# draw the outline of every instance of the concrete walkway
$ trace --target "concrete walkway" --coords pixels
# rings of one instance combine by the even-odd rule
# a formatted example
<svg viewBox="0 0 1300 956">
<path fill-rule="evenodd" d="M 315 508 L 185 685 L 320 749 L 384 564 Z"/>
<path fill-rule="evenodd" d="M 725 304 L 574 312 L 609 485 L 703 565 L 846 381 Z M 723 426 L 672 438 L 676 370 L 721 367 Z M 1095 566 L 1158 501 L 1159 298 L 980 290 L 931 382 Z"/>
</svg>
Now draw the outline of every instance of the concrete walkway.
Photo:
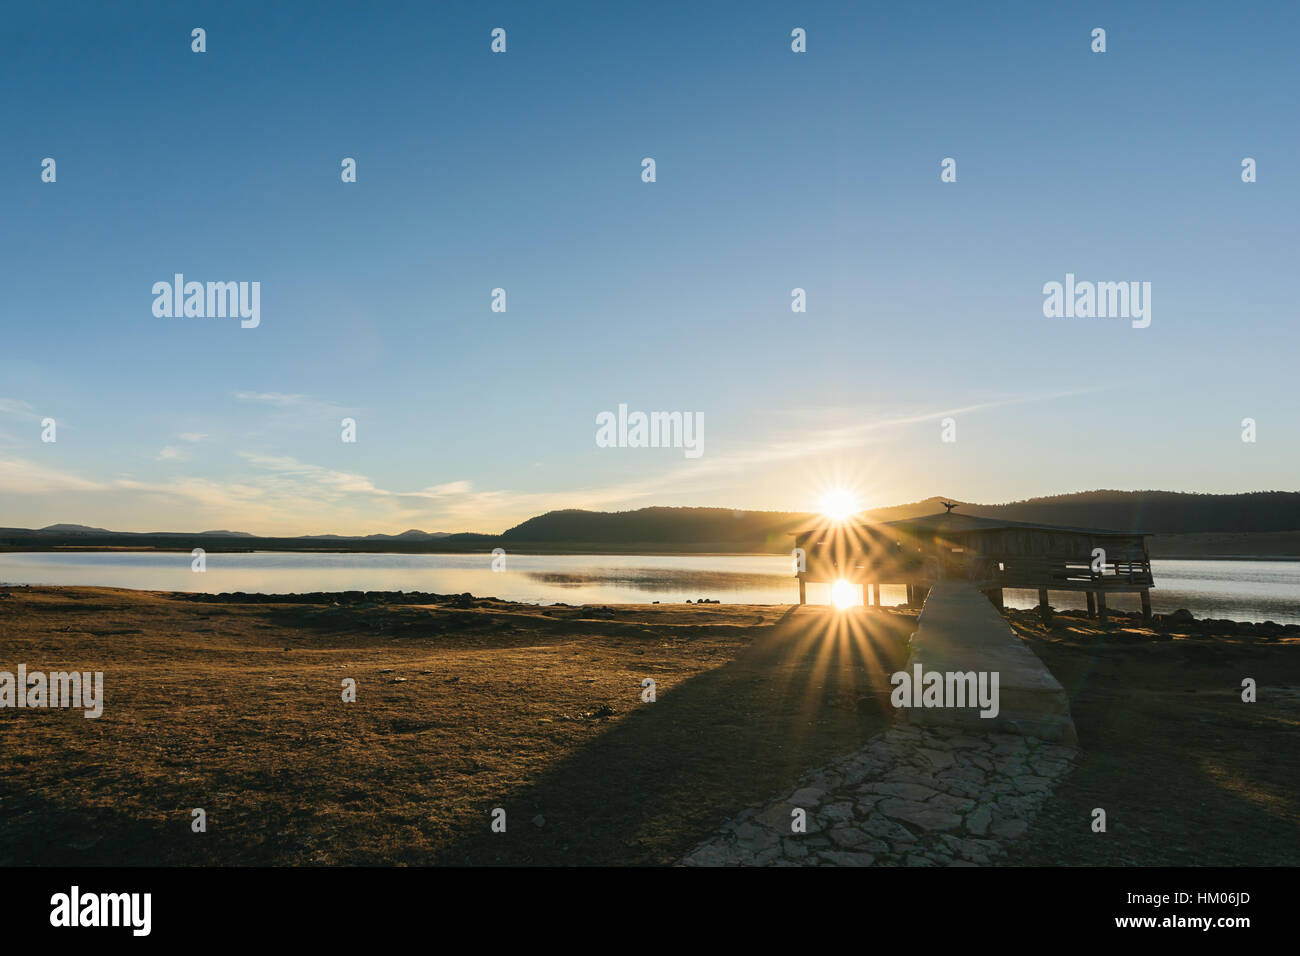
<svg viewBox="0 0 1300 956">
<path fill-rule="evenodd" d="M 983 594 L 964 582 L 940 582 L 931 590 L 910 642 L 909 673 L 919 663 L 923 671 L 999 673 L 999 712 L 996 718 L 980 718 L 977 707 L 958 710 L 948 707 L 900 709 L 900 720 L 861 749 L 805 776 L 789 794 L 741 812 L 681 860 L 687 866 L 898 865 L 942 866 L 987 865 L 997 862 L 1027 829 L 1077 756 L 1075 731 L 1064 690 L 1030 649 L 1011 629 Z"/>
<path fill-rule="evenodd" d="M 957 726 L 976 733 L 990 729 L 1024 734 L 1072 745 L 1078 742 L 1065 691 L 1030 648 L 1013 630 L 984 594 L 965 581 L 940 581 L 930 590 L 912 636 L 907 668 L 910 673 L 919 664 L 924 672 L 957 673 L 997 673 L 999 686 L 999 714 L 994 718 L 980 718 L 977 708 L 912 708 L 905 712 L 912 722 L 930 726 Z"/>
<path fill-rule="evenodd" d="M 749 808 L 725 824 L 716 835 L 689 852 L 680 863 L 690 866 L 893 865 L 945 866 L 989 865 L 1004 856 L 1010 844 L 1028 830 L 1042 805 L 1071 767 L 1077 749 L 1015 734 L 991 733 L 970 736 L 945 728 L 923 729 L 902 723 L 872 739 L 864 749 L 805 776 L 791 792 L 763 806 Z M 794 810 L 805 811 L 806 832 L 795 832 Z"/>
</svg>

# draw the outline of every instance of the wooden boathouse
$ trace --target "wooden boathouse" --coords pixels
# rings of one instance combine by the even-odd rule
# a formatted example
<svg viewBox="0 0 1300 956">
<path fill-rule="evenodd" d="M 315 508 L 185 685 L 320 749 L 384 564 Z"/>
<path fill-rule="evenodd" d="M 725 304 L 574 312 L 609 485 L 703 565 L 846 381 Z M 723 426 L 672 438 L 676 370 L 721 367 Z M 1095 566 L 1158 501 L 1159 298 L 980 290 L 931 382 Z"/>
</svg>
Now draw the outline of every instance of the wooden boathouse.
<svg viewBox="0 0 1300 956">
<path fill-rule="evenodd" d="M 1001 607 L 1003 588 L 1038 590 L 1039 607 L 1048 608 L 1050 591 L 1081 591 L 1087 594 L 1088 614 L 1106 620 L 1108 593 L 1139 593 L 1144 617 L 1151 618 L 1150 589 L 1154 586 L 1145 533 L 1058 526 L 994 519 L 953 513 L 954 504 L 944 513 L 874 524 L 852 518 L 843 522 L 829 521 L 795 533 L 795 565 L 801 605 L 806 603 L 806 582 L 833 583 L 842 580 L 863 586 L 863 603 L 879 606 L 881 584 L 906 585 L 908 606 L 922 605 L 930 588 L 941 579 L 967 580 Z M 867 601 L 868 587 L 872 587 L 872 602 Z"/>
</svg>

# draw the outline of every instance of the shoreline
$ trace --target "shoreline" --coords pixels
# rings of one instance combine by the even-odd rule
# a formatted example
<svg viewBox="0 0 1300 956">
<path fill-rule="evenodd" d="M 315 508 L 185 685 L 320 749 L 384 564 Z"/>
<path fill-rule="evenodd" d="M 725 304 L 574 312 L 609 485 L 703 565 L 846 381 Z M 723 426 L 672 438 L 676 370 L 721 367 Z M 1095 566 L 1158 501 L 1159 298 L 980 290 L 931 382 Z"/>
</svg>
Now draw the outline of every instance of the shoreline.
<svg viewBox="0 0 1300 956">
<path fill-rule="evenodd" d="M 589 551 L 569 548 L 555 550 L 533 549 L 510 549 L 507 554 L 531 556 L 597 556 L 620 557 L 636 556 L 657 557 L 789 557 L 788 552 L 720 551 L 661 551 L 637 549 L 619 551 L 606 549 Z M 205 554 L 384 554 L 419 556 L 424 555 L 467 555 L 492 556 L 492 548 L 435 550 L 418 550 L 314 548 L 293 549 L 259 548 L 218 548 L 204 547 Z M 125 546 L 55 546 L 36 548 L 0 546 L 0 554 L 77 553 L 189 553 L 194 549 L 183 547 Z M 1298 554 L 1292 560 L 1300 560 Z"/>
<path fill-rule="evenodd" d="M 788 557 L 788 551 L 666 550 L 635 548 L 618 550 L 609 548 L 587 549 L 567 547 L 553 549 L 529 547 L 508 549 L 507 554 L 528 556 L 689 557 Z M 442 549 L 433 548 L 411 549 L 373 548 L 322 548 L 212 547 L 202 547 L 207 554 L 334 554 L 453 555 L 492 555 L 492 549 L 485 547 Z M 0 545 L 0 554 L 89 553 L 191 553 L 192 547 L 164 547 L 148 545 L 70 545 L 28 546 Z M 1229 561 L 1300 562 L 1300 554 L 1274 553 L 1164 553 L 1153 549 L 1149 557 L 1154 561 Z"/>
<path fill-rule="evenodd" d="M 794 602 L 731 603 L 702 599 L 698 601 L 621 603 L 597 602 L 544 604 L 509 600 L 487 595 L 392 590 L 374 591 L 355 590 L 292 592 L 208 592 L 126 588 L 92 585 L 10 584 L 0 581 L 0 602 L 14 593 L 104 592 L 113 595 L 135 595 L 194 603 L 249 605 L 324 605 L 333 607 L 368 608 L 431 606 L 461 609 L 486 607 L 530 609 L 537 612 L 590 610 L 603 619 L 655 612 L 713 609 L 724 613 L 765 612 L 784 608 L 787 614 L 802 606 Z M 1077 608 L 1053 609 L 1046 622 L 1050 623 L 1058 618 L 1078 619 L 1102 630 L 1129 627 L 1158 632 L 1185 630 L 1197 634 L 1216 633 L 1235 636 L 1253 636 L 1276 640 L 1284 635 L 1300 638 L 1300 623 L 1281 623 L 1269 620 L 1251 621 L 1196 616 L 1185 609 L 1153 614 L 1150 621 L 1144 621 L 1141 612 L 1110 608 L 1106 624 Z M 918 615 L 920 607 L 901 604 L 876 608 L 857 605 L 834 613 L 869 617 L 876 614 Z M 1013 624 L 1035 624 L 1044 620 L 1038 608 L 1017 608 L 1003 607 L 1002 616 Z M 832 613 L 831 605 L 808 604 L 821 613 Z"/>
</svg>

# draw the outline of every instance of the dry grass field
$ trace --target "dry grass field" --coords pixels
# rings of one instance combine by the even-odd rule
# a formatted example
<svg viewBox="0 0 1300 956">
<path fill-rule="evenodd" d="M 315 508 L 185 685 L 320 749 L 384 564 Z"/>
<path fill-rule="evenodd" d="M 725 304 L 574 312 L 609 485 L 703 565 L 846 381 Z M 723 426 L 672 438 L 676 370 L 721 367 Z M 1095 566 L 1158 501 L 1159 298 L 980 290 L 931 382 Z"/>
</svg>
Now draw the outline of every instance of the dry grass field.
<svg viewBox="0 0 1300 956">
<path fill-rule="evenodd" d="M 1010 612 L 1013 623 L 1068 692 L 1083 754 L 1077 768 L 1064 782 L 1009 862 L 1024 865 L 1300 865 L 1300 640 L 1293 629 L 1286 638 L 1200 632 L 1201 628 L 1159 630 L 1121 619 L 1106 627 L 1077 615 L 1059 616 L 1045 628 L 1033 612 Z M 1093 807 L 1107 810 L 1107 833 L 1095 834 L 1088 826 Z M 1242 702 L 1242 679 L 1256 680 L 1258 702 Z"/>
<path fill-rule="evenodd" d="M 915 614 L 760 606 L 687 605 L 540 607 L 450 597 L 373 595 L 305 596 L 297 602 L 82 588 L 0 588 L 0 669 L 104 671 L 105 715 L 89 721 L 78 711 L 0 709 L 0 865 L 667 864 L 739 810 L 790 787 L 804 771 L 857 748 L 890 720 L 888 675 L 902 665 Z M 1070 693 L 1085 757 L 1015 852 L 1015 864 L 1296 863 L 1299 838 L 1300 654 L 1294 641 L 1163 634 L 1124 621 L 1105 626 L 1063 614 L 1048 628 L 1027 613 L 1008 613 Z M 1245 675 L 1260 681 L 1260 703 L 1242 704 L 1235 689 Z M 1108 809 L 1109 833 L 1091 834 L 1087 814 L 1096 805 Z M 493 807 L 507 809 L 507 833 L 488 830 Z M 191 833 L 191 809 L 207 810 L 207 833 Z M 357 681 L 358 701 L 342 702 L 342 680 Z M 645 677 L 656 681 L 657 702 L 640 700 Z"/>
<path fill-rule="evenodd" d="M 106 684 L 104 717 L 89 721 L 78 711 L 0 710 L 0 746 L 11 768 L 0 781 L 0 863 L 326 864 L 543 862 L 550 863 L 666 863 L 731 813 L 860 742 L 884 726 L 888 671 L 899 664 L 912 617 L 881 614 L 862 644 L 830 639 L 814 648 L 779 626 L 787 607 L 659 606 L 628 608 L 543 608 L 478 601 L 434 605 L 212 603 L 166 594 L 95 589 L 14 589 L 0 603 L 0 645 L 7 668 L 103 670 Z M 496 806 L 507 808 L 507 832 L 480 842 Z M 190 811 L 207 810 L 208 833 L 191 833 Z M 358 682 L 357 703 L 340 700 L 345 676 Z M 641 703 L 643 678 L 655 679 L 658 701 Z"/>
</svg>

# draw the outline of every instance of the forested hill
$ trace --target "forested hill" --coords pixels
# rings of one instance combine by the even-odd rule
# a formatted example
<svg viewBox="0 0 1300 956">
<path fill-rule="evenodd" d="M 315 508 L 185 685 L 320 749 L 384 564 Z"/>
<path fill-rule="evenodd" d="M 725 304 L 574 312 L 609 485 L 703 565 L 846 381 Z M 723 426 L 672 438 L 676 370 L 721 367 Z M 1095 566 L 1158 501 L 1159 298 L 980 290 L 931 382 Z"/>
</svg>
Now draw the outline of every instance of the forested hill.
<svg viewBox="0 0 1300 956">
<path fill-rule="evenodd" d="M 1263 532 L 1300 530 L 1300 492 L 1257 492 L 1233 495 L 1180 493 L 1161 491 L 1100 491 L 1036 498 L 999 505 L 970 505 L 961 509 L 967 513 L 1022 521 L 1124 530 L 1140 530 L 1154 533 Z"/>
<path fill-rule="evenodd" d="M 739 511 L 717 508 L 682 508 L 652 507 L 634 511 L 613 513 L 576 510 L 553 511 L 528 520 L 502 534 L 504 546 L 580 543 L 635 551 L 639 546 L 660 550 L 781 551 L 793 546 L 788 534 L 810 521 L 811 515 L 798 513 Z"/>
<path fill-rule="evenodd" d="M 1131 492 L 1103 490 L 1038 498 L 997 505 L 962 503 L 960 513 L 1020 521 L 1119 530 L 1137 530 L 1163 534 L 1267 532 L 1300 530 L 1300 492 L 1262 492 L 1234 495 L 1197 494 L 1156 491 Z M 659 549 L 782 550 L 789 546 L 788 533 L 816 519 L 815 515 L 803 513 L 736 511 L 718 508 L 675 508 L 653 507 L 628 512 L 554 511 L 525 521 L 501 535 L 503 542 L 538 545 L 582 542 L 625 549 L 643 546 Z M 878 522 L 943 512 L 939 497 L 874 511 L 869 516 Z"/>
<path fill-rule="evenodd" d="M 782 553 L 793 547 L 789 533 L 819 520 L 810 513 L 743 511 L 721 508 L 653 507 L 617 513 L 570 510 L 554 511 L 529 519 L 501 534 L 406 532 L 402 534 L 341 537 L 330 535 L 269 538 L 228 531 L 193 533 L 125 533 L 65 524 L 39 529 L 0 528 L 0 551 L 119 548 L 185 550 L 198 546 L 212 551 L 311 550 L 424 553 L 443 552 L 480 552 L 503 546 L 507 551 L 659 553 L 685 552 Z M 997 505 L 960 503 L 959 513 L 1020 521 L 1115 530 L 1139 530 L 1159 535 L 1152 552 L 1187 555 L 1250 554 L 1300 555 L 1300 492 L 1261 492 L 1233 495 L 1104 490 L 1037 498 Z M 872 511 L 871 520 L 886 521 L 943 512 L 941 497 Z"/>
</svg>

